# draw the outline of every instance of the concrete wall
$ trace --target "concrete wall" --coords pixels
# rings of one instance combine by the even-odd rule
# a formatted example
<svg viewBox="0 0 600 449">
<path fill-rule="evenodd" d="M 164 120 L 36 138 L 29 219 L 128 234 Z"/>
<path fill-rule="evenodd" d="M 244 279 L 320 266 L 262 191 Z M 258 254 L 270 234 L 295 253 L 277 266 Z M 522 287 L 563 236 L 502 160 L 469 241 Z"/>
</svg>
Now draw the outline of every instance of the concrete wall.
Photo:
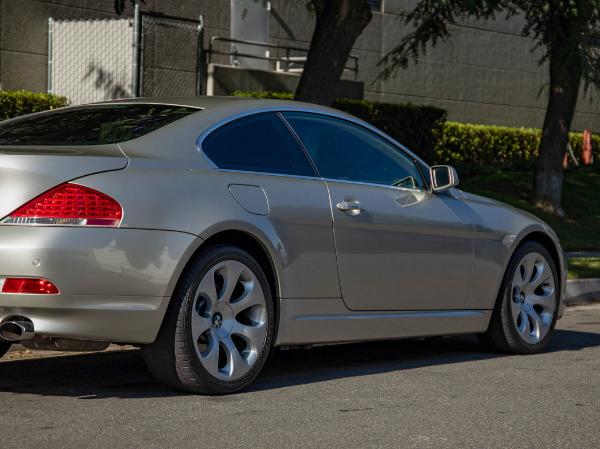
<svg viewBox="0 0 600 449">
<path fill-rule="evenodd" d="M 413 6 L 416 0 L 382 0 L 382 12 L 376 12 L 371 22 L 359 38 L 352 53 L 360 56 L 358 80 L 364 81 L 364 95 L 366 99 L 389 102 L 408 102 L 441 106 L 448 110 L 449 119 L 454 121 L 511 126 L 542 127 L 547 98 L 548 71 L 546 66 L 538 66 L 539 53 L 531 55 L 532 40 L 520 36 L 521 20 L 504 21 L 503 16 L 489 23 L 469 21 L 453 27 L 451 42 L 430 49 L 425 56 L 405 70 L 398 71 L 395 77 L 385 81 L 376 80 L 380 68 L 376 65 L 380 58 L 394 47 L 406 29 L 401 21 L 402 13 Z M 112 0 L 0 0 L 0 88 L 46 91 L 47 61 L 47 20 L 49 16 L 59 19 L 89 19 L 115 17 Z M 143 10 L 154 10 L 167 14 L 192 18 L 204 13 L 205 25 L 205 43 L 213 35 L 229 37 L 230 0 L 146 0 Z M 308 14 L 302 1 L 272 0 L 270 43 L 309 48 L 315 18 Z M 574 130 L 589 129 L 600 133 L 600 104 L 580 98 L 573 126 Z M 228 57 L 221 56 L 214 59 L 215 63 L 228 63 Z M 125 16 L 131 16 L 132 9 L 128 6 Z M 353 79 L 353 74 L 347 73 L 343 77 Z"/>
<path fill-rule="evenodd" d="M 365 98 L 372 100 L 406 102 L 435 105 L 447 109 L 450 120 L 466 123 L 489 124 L 509 126 L 542 127 L 547 103 L 549 78 L 547 65 L 538 66 L 540 51 L 530 52 L 535 42 L 520 35 L 524 21 L 518 17 L 507 21 L 500 15 L 494 22 L 468 21 L 452 27 L 452 41 L 428 49 L 427 54 L 404 70 L 400 69 L 393 78 L 383 81 L 375 81 L 379 69 L 375 66 L 381 56 L 392 50 L 406 30 L 401 15 L 415 4 L 416 0 L 383 0 L 383 13 L 375 13 L 372 21 L 356 43 L 354 52 L 360 56 L 361 67 L 365 69 L 360 78 L 365 80 Z M 600 105 L 597 101 L 590 104 L 589 98 L 580 97 L 573 125 L 574 130 L 590 129 L 600 132 Z"/>
<path fill-rule="evenodd" d="M 208 66 L 207 72 L 208 76 L 206 93 L 209 95 L 227 95 L 237 90 L 248 92 L 259 91 L 290 92 L 295 92 L 300 78 L 299 74 L 259 70 L 228 66 L 211 63 Z M 363 82 L 345 79 L 341 79 L 335 89 L 335 97 L 354 99 L 363 99 L 364 86 Z"/>
</svg>

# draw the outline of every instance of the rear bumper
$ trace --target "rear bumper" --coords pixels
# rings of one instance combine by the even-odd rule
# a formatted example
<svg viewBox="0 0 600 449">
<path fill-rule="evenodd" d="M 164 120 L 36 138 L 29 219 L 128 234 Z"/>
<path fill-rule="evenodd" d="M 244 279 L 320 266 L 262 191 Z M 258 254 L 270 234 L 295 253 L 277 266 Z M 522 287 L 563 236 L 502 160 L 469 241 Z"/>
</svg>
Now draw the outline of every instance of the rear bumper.
<svg viewBox="0 0 600 449">
<path fill-rule="evenodd" d="M 176 282 L 188 259 L 202 241 L 196 236 L 178 232 L 131 229 L 27 226 L 0 226 L 0 276 L 47 278 L 58 287 L 60 293 L 55 295 L 37 294 L 14 294 L 0 293 L 0 322 L 12 316 L 24 316 L 33 321 L 36 334 L 57 337 L 135 343 L 148 343 L 154 340 L 159 329 Z"/>
</svg>

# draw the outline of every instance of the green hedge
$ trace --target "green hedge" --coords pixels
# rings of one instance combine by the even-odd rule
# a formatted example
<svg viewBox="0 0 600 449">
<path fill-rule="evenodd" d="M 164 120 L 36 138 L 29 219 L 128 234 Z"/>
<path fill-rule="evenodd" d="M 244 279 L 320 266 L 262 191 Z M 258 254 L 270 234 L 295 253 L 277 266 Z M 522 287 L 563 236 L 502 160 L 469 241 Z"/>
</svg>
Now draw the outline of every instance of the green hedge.
<svg viewBox="0 0 600 449">
<path fill-rule="evenodd" d="M 431 106 L 423 106 L 407 104 L 380 103 L 363 100 L 335 99 L 332 104 L 333 108 L 349 113 L 367 122 L 388 134 L 427 161 L 431 161 L 434 155 L 434 149 L 437 135 L 442 132 L 442 127 L 446 119 L 446 110 Z M 267 92 L 236 92 L 232 95 L 265 98 L 285 99 L 292 100 L 294 94 Z"/>
<path fill-rule="evenodd" d="M 541 137 L 541 129 L 513 128 L 482 125 L 473 125 L 448 122 L 443 125 L 442 131 L 436 133 L 435 156 L 431 162 L 440 164 L 461 165 L 469 164 L 474 165 L 499 164 L 515 161 L 535 161 L 538 156 L 538 149 Z M 582 133 L 570 133 L 570 140 L 574 155 L 581 164 L 582 148 Z M 600 136 L 592 135 L 592 153 L 595 161 L 600 161 Z"/>
<path fill-rule="evenodd" d="M 0 91 L 0 120 L 4 120 L 35 112 L 63 107 L 67 105 L 67 100 L 65 97 L 42 93 L 35 93 L 23 91 Z"/>
</svg>

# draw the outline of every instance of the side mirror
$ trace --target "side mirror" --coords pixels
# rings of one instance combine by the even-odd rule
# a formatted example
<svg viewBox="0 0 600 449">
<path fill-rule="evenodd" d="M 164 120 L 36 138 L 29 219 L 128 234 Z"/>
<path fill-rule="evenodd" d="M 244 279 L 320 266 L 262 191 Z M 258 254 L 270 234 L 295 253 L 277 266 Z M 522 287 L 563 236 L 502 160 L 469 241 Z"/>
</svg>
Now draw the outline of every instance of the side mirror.
<svg viewBox="0 0 600 449">
<path fill-rule="evenodd" d="M 440 165 L 438 166 L 434 166 L 430 168 L 430 178 L 432 183 L 431 190 L 433 192 L 441 192 L 447 190 L 456 186 L 459 184 L 459 180 L 458 175 L 455 169 L 450 166 Z"/>
</svg>

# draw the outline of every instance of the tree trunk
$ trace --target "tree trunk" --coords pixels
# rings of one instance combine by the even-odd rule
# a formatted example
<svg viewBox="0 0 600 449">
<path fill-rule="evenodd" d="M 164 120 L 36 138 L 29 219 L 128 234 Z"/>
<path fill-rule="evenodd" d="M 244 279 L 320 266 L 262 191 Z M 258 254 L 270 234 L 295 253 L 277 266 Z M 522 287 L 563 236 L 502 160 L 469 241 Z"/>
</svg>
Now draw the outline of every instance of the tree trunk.
<svg viewBox="0 0 600 449">
<path fill-rule="evenodd" d="M 307 59 L 295 96 L 296 100 L 314 103 L 329 106 L 334 97 L 334 90 L 341 76 L 351 50 L 357 38 L 372 18 L 372 13 L 367 0 L 312 0 L 316 15 L 316 23 Z"/>
<path fill-rule="evenodd" d="M 577 101 L 581 81 L 582 69 L 581 54 L 578 47 L 568 49 L 563 48 L 560 54 L 550 58 L 550 94 L 544 122 L 533 186 L 533 199 L 534 205 L 549 213 L 564 217 L 565 215 L 561 205 L 561 196 L 563 176 L 563 162 L 567 149 L 568 139 Z"/>
</svg>

